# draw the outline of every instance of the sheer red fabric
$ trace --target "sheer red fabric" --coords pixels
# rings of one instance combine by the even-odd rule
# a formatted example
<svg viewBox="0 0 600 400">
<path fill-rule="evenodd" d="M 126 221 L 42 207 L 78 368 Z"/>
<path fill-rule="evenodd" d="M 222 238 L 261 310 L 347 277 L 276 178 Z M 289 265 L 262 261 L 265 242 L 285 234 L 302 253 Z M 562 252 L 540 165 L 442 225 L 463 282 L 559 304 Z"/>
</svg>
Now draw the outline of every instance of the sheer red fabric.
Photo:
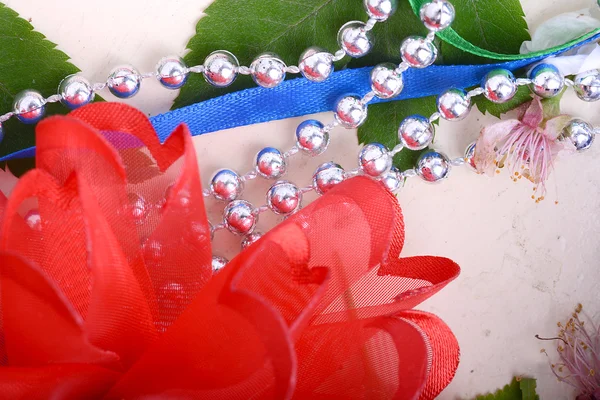
<svg viewBox="0 0 600 400">
<path fill-rule="evenodd" d="M 0 399 L 403 399 L 432 399 L 451 381 L 459 361 L 458 343 L 448 327 L 436 316 L 411 309 L 457 277 L 460 268 L 449 259 L 434 257 L 399 258 L 405 236 L 402 215 L 396 199 L 379 183 L 360 176 L 344 182 L 272 230 L 213 276 L 211 265 L 211 246 L 195 152 L 188 129 L 181 125 L 164 144 L 159 143 L 145 115 L 125 105 L 102 103 L 85 107 L 65 117 L 51 117 L 37 127 L 37 168 L 23 176 L 8 200 L 0 194 Z"/>
</svg>

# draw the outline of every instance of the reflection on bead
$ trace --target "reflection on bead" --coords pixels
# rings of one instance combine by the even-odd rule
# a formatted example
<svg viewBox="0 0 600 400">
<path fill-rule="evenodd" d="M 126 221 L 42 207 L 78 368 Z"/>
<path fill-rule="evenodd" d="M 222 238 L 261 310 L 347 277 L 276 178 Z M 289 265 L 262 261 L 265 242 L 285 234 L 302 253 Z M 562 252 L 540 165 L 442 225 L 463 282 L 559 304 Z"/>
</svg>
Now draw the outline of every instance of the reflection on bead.
<svg viewBox="0 0 600 400">
<path fill-rule="evenodd" d="M 392 168 L 392 157 L 389 153 L 389 150 L 383 145 L 379 143 L 371 143 L 364 146 L 359 153 L 359 166 L 364 173 L 372 177 L 379 177 L 387 173 Z"/>
<path fill-rule="evenodd" d="M 218 87 L 225 87 L 230 85 L 237 78 L 239 63 L 236 57 L 230 52 L 223 50 L 217 50 L 208 55 L 204 62 L 204 68 L 203 75 L 206 81 L 212 85 Z"/>
<path fill-rule="evenodd" d="M 448 177 L 450 168 L 449 160 L 444 154 L 434 151 L 430 151 L 421 155 L 417 161 L 416 172 L 424 181 L 434 183 L 442 180 Z"/>
<path fill-rule="evenodd" d="M 320 165 L 317 169 L 313 176 L 313 187 L 316 192 L 321 195 L 325 193 L 344 180 L 344 171 L 342 167 L 338 164 L 331 162 L 327 162 Z"/>
<path fill-rule="evenodd" d="M 421 150 L 427 147 L 432 142 L 434 135 L 434 126 L 429 120 L 429 119 L 421 115 L 413 115 L 404 119 L 399 127 L 398 134 L 400 140 L 403 146 L 411 150 Z"/>
<path fill-rule="evenodd" d="M 404 86 L 402 75 L 395 71 L 396 67 L 393 63 L 382 63 L 373 68 L 370 75 L 371 87 L 376 96 L 383 99 L 388 99 L 397 96 L 402 90 Z"/>
<path fill-rule="evenodd" d="M 259 152 L 256 157 L 256 171 L 263 177 L 269 179 L 276 179 L 284 175 L 287 169 L 286 161 L 282 153 L 278 150 L 272 147 L 266 147 Z"/>
<path fill-rule="evenodd" d="M 310 47 L 301 54 L 298 66 L 303 76 L 307 79 L 314 82 L 321 82 L 327 79 L 333 71 L 333 56 L 322 48 L 316 47 Z"/>
<path fill-rule="evenodd" d="M 143 197 L 135 193 L 128 193 L 129 212 L 135 224 L 140 225 L 144 223 L 149 212 L 151 207 L 150 206 Z"/>
<path fill-rule="evenodd" d="M 59 85 L 58 92 L 61 97 L 61 103 L 72 110 L 88 104 L 93 101 L 95 94 L 89 81 L 80 75 L 74 74 L 75 75 L 70 75 L 63 79 Z"/>
<path fill-rule="evenodd" d="M 517 89 L 516 81 L 514 75 L 509 70 L 503 69 L 494 69 L 485 76 L 482 86 L 484 90 L 484 94 L 487 99 L 495 103 L 504 103 L 512 99 L 516 93 Z"/>
<path fill-rule="evenodd" d="M 256 84 L 265 88 L 272 88 L 280 84 L 285 79 L 286 73 L 285 71 L 286 67 L 285 63 L 277 56 L 271 53 L 265 53 L 260 55 L 254 60 L 250 66 L 252 77 Z"/>
<path fill-rule="evenodd" d="M 218 273 L 221 269 L 225 267 L 229 260 L 223 257 L 219 256 L 213 256 L 212 259 L 212 264 L 211 262 L 213 273 Z"/>
<path fill-rule="evenodd" d="M 255 231 L 250 234 L 245 236 L 242 241 L 241 244 L 242 249 L 246 249 L 247 248 L 256 242 L 262 237 L 262 233 L 258 232 L 259 231 Z"/>
<path fill-rule="evenodd" d="M 137 70 L 130 66 L 122 66 L 113 70 L 109 76 L 107 84 L 109 91 L 115 96 L 123 99 L 130 98 L 137 94 L 141 85 L 141 78 Z"/>
<path fill-rule="evenodd" d="M 372 18 L 378 21 L 384 21 L 392 15 L 393 15 L 397 8 L 397 0 L 364 0 L 365 9 L 370 18 Z"/>
<path fill-rule="evenodd" d="M 475 158 L 476 142 L 473 142 L 466 148 L 464 156 L 465 162 L 472 168 L 476 170 L 477 168 L 475 162 Z"/>
<path fill-rule="evenodd" d="M 397 193 L 403 186 L 404 180 L 400 171 L 396 167 L 392 167 L 389 172 L 388 172 L 382 176 L 382 181 L 388 190 L 389 190 L 393 193 Z"/>
<path fill-rule="evenodd" d="M 450 121 L 456 121 L 464 119 L 469 113 L 471 106 L 471 102 L 465 91 L 460 89 L 452 88 L 442 93 L 437 100 L 437 107 L 441 117 Z"/>
<path fill-rule="evenodd" d="M 588 149 L 592 144 L 594 140 L 594 130 L 592 126 L 586 122 L 580 119 L 572 119 L 569 123 L 563 130 L 561 138 L 570 140 L 575 147 L 577 151 L 582 151 Z"/>
<path fill-rule="evenodd" d="M 420 17 L 427 29 L 436 32 L 447 28 L 453 21 L 455 17 L 455 11 L 453 5 L 446 0 L 433 0 L 424 4 L 423 4 L 420 10 Z"/>
<path fill-rule="evenodd" d="M 366 104 L 363 104 L 360 97 L 356 95 L 346 95 L 338 100 L 335 106 L 334 112 L 335 114 L 335 118 L 340 124 L 346 128 L 356 128 L 364 123 L 367 117 L 367 108 Z"/>
<path fill-rule="evenodd" d="M 341 48 L 350 56 L 355 58 L 364 56 L 371 50 L 373 43 L 373 37 L 371 31 L 367 31 L 365 28 L 366 24 L 359 21 L 350 21 L 343 25 L 338 32 L 338 42 Z"/>
<path fill-rule="evenodd" d="M 267 198 L 267 205 L 275 214 L 282 215 L 290 215 L 296 212 L 300 208 L 302 199 L 302 193 L 297 186 L 292 183 L 285 181 L 281 181 L 276 183 L 268 190 L 266 198 Z"/>
<path fill-rule="evenodd" d="M 596 101 L 600 99 L 600 70 L 591 70 L 579 74 L 575 77 L 573 86 L 576 93 L 579 98 L 587 102 Z"/>
<path fill-rule="evenodd" d="M 254 212 L 254 208 L 251 203 L 244 200 L 235 200 L 229 203 L 228 203 L 224 210 L 224 216 L 223 223 L 230 232 L 240 235 L 247 235 L 253 231 L 257 223 L 258 217 Z"/>
<path fill-rule="evenodd" d="M 4 138 L 4 132 L 3 125 L 4 124 L 0 123 L 0 144 L 1 144 Z"/>
<path fill-rule="evenodd" d="M 24 90 L 16 95 L 13 105 L 13 110 L 18 120 L 26 124 L 34 124 L 43 118 L 45 111 L 45 99 L 37 90 Z"/>
<path fill-rule="evenodd" d="M 559 70 L 554 65 L 548 64 L 540 64 L 531 70 L 529 77 L 532 82 L 531 87 L 532 91 L 537 95 L 544 98 L 549 98 L 560 94 L 564 87 L 565 83 L 564 79 Z"/>
<path fill-rule="evenodd" d="M 409 36 L 402 43 L 400 51 L 401 51 L 401 56 L 404 62 L 414 68 L 424 68 L 429 66 L 434 63 L 437 57 L 437 50 L 433 43 L 427 40 L 426 38 L 417 36 Z"/>
<path fill-rule="evenodd" d="M 329 133 L 324 129 L 324 125 L 319 121 L 315 120 L 305 120 L 296 128 L 296 141 L 297 147 L 313 157 L 324 152 L 328 146 L 330 138 Z"/>
<path fill-rule="evenodd" d="M 216 199 L 224 201 L 230 201 L 234 200 L 241 195 L 244 185 L 240 177 L 235 171 L 228 169 L 221 169 L 214 174 L 210 183 L 210 189 L 211 193 Z"/>
<path fill-rule="evenodd" d="M 33 230 L 37 231 L 41 231 L 42 229 L 42 223 L 41 216 L 38 210 L 36 209 L 32 209 L 27 212 L 24 217 L 24 220 L 28 227 Z"/>
<path fill-rule="evenodd" d="M 161 59 L 156 66 L 157 78 L 163 86 L 169 89 L 177 89 L 182 87 L 186 83 L 188 76 L 187 66 L 185 64 L 182 58 L 177 56 L 168 56 Z"/>
</svg>

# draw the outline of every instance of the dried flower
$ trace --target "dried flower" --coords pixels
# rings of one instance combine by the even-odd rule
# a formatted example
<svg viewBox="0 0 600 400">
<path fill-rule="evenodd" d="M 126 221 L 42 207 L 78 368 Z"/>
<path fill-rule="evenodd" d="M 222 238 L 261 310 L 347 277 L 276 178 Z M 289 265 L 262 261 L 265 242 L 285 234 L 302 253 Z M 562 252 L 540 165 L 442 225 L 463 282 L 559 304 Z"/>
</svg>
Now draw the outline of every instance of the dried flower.
<svg viewBox="0 0 600 400">
<path fill-rule="evenodd" d="M 558 323 L 559 331 L 558 336 L 554 338 L 543 338 L 536 335 L 539 340 L 553 340 L 558 341 L 557 351 L 561 362 L 551 365 L 552 371 L 559 381 L 567 383 L 578 390 L 576 400 L 600 400 L 600 326 L 595 325 L 586 315 L 587 322 L 581 321 L 582 305 L 579 304 L 566 323 Z M 547 353 L 542 348 L 542 352 Z"/>
<path fill-rule="evenodd" d="M 499 173 L 499 168 L 507 167 L 510 171 L 511 177 L 515 182 L 523 176 L 538 186 L 534 190 L 541 190 L 542 194 L 537 200 L 542 200 L 545 192 L 545 183 L 552 168 L 553 162 L 559 151 L 566 149 L 574 149 L 568 141 L 559 141 L 562 130 L 572 118 L 567 115 L 558 115 L 544 121 L 544 111 L 540 98 L 534 96 L 534 99 L 520 107 L 518 119 L 505 120 L 484 128 L 476 144 L 474 162 L 479 172 Z"/>
</svg>

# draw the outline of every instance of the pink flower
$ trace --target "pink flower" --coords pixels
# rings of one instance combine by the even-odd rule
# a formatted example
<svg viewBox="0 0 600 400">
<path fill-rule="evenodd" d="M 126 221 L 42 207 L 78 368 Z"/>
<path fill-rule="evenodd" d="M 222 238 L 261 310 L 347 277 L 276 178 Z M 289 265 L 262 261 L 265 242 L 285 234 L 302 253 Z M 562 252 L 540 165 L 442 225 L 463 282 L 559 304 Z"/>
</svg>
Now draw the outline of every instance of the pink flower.
<svg viewBox="0 0 600 400">
<path fill-rule="evenodd" d="M 543 195 L 545 191 L 545 183 L 552 168 L 553 162 L 559 151 L 574 147 L 567 141 L 561 141 L 560 135 L 563 129 L 572 118 L 567 115 L 559 115 L 547 120 L 544 119 L 544 111 L 540 98 L 535 97 L 532 101 L 521 106 L 518 119 L 505 120 L 484 128 L 481 133 L 476 145 L 474 160 L 477 170 L 482 173 L 500 173 L 499 168 L 507 167 L 511 173 L 511 178 L 515 181 L 523 176 L 540 187 Z M 542 195 L 538 200 L 544 199 Z"/>
<path fill-rule="evenodd" d="M 557 349 L 560 359 L 559 363 L 551 364 L 552 371 L 560 381 L 568 384 L 577 389 L 577 400 L 600 400 L 600 327 L 595 325 L 588 317 L 586 323 L 579 318 L 583 307 L 580 303 L 575 311 L 566 323 L 557 323 L 560 329 L 558 337 L 546 339 L 535 335 L 540 340 L 554 340 L 558 342 Z M 542 352 L 547 353 L 543 348 Z"/>
</svg>

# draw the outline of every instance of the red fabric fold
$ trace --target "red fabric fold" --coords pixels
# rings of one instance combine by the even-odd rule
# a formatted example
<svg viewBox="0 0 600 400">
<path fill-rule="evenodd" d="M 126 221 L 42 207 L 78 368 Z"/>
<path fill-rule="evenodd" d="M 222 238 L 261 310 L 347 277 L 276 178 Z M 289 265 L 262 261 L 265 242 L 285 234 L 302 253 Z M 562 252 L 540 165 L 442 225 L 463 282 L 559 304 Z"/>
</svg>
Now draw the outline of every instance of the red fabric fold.
<svg viewBox="0 0 600 400">
<path fill-rule="evenodd" d="M 75 398 L 135 399 L 162 398 L 217 399 L 326 399 L 432 399 L 452 380 L 459 357 L 458 343 L 447 326 L 437 317 L 411 309 L 440 290 L 459 274 L 459 267 L 449 259 L 425 256 L 399 259 L 404 240 L 404 223 L 398 201 L 380 183 L 361 176 L 346 181 L 280 224 L 213 276 L 210 234 L 195 151 L 187 127 L 181 126 L 161 145 L 145 115 L 129 106 L 103 103 L 86 106 L 65 117 L 49 118 L 37 126 L 37 168 L 23 177 L 7 201 L 0 197 L 0 398 Z"/>
</svg>

